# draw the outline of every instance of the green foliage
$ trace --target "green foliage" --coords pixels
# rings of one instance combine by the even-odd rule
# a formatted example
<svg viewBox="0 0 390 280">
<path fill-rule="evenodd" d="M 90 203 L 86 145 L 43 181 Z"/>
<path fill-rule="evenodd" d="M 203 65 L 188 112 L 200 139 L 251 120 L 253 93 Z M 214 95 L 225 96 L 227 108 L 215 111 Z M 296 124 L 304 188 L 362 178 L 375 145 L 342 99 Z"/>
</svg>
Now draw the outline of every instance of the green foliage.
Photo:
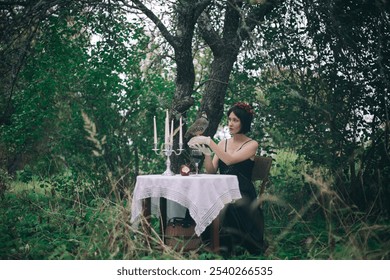
<svg viewBox="0 0 390 280">
<path fill-rule="evenodd" d="M 9 123 L 0 124 L 1 147 L 4 157 L 1 162 L 12 173 L 18 172 L 20 179 L 27 182 L 33 175 L 45 177 L 54 175 L 70 169 L 72 173 L 91 178 L 101 185 L 102 193 L 108 193 L 107 186 L 110 180 L 121 181 L 118 185 L 121 189 L 128 187 L 138 173 L 162 171 L 164 161 L 151 151 L 153 116 L 157 115 L 162 128 L 163 110 L 168 107 L 173 91 L 173 83 L 165 80 L 159 74 L 150 71 L 148 77 L 140 70 L 146 55 L 145 50 L 149 41 L 143 33 L 142 24 L 135 21 L 129 22 L 123 12 L 112 6 L 110 11 L 86 9 L 82 14 L 72 9 L 61 10 L 45 19 L 38 30 L 32 50 L 18 81 L 18 87 L 10 100 L 13 108 Z"/>
<path fill-rule="evenodd" d="M 389 238 L 384 236 L 384 232 L 389 232 L 389 219 L 379 220 L 375 213 L 368 214 L 356 210 L 356 206 L 350 206 L 337 193 L 333 187 L 333 179 L 326 170 L 314 168 L 291 151 L 281 150 L 275 156 L 275 161 L 271 170 L 271 182 L 262 199 L 266 220 L 266 237 L 270 245 L 267 254 L 268 258 L 287 259 L 387 259 L 389 252 Z"/>
<path fill-rule="evenodd" d="M 131 193 L 127 192 L 123 199 L 111 200 L 100 196 L 94 183 L 85 178 L 75 176 L 70 173 L 55 176 L 50 180 L 40 180 L 35 178 L 27 184 L 13 180 L 0 203 L 0 259 L 125 259 L 235 259 L 239 260 L 260 259 L 389 259 L 389 221 L 367 219 L 364 214 L 350 208 L 333 192 L 322 188 L 330 184 L 317 178 L 306 177 L 305 183 L 312 185 L 313 192 L 299 198 L 299 188 L 302 184 L 298 181 L 298 176 L 291 172 L 296 157 L 287 153 L 275 161 L 285 173 L 275 173 L 274 177 L 283 175 L 287 178 L 293 176 L 295 180 L 291 180 L 288 186 L 284 186 L 284 194 L 272 193 L 271 189 L 277 189 L 274 185 L 279 184 L 279 192 L 282 192 L 282 180 L 275 181 L 265 195 L 263 206 L 266 216 L 266 238 L 270 246 L 264 255 L 251 255 L 244 251 L 238 251 L 235 255 L 225 256 L 211 253 L 203 248 L 187 253 L 176 252 L 163 244 L 161 239 L 157 233 L 159 222 L 157 218 L 152 219 L 152 234 L 148 237 L 138 228 L 134 228 L 129 224 L 131 212 Z M 296 195 L 288 189 L 296 189 Z M 323 191 L 315 192 L 316 188 Z"/>
<path fill-rule="evenodd" d="M 383 43 L 388 41 L 390 36 L 388 25 L 380 5 L 363 1 L 331 1 L 325 4 L 320 1 L 286 1 L 262 26 L 260 35 L 264 43 L 249 50 L 242 63 L 245 67 L 236 74 L 237 80 L 244 83 L 237 89 L 241 98 L 254 101 L 260 109 L 259 126 L 272 141 L 263 141 L 272 147 L 267 150 L 290 147 L 306 160 L 318 168 L 324 168 L 335 174 L 335 189 L 352 204 L 357 205 L 360 210 L 388 214 L 388 197 L 381 194 L 389 192 L 388 183 L 390 176 L 386 167 L 390 164 L 389 157 L 380 157 L 380 153 L 388 155 L 389 149 L 388 138 L 388 100 L 387 96 L 388 72 L 382 61 L 387 61 L 389 56 L 388 49 Z M 374 178 L 373 173 L 381 175 Z M 252 77 L 252 82 L 247 81 Z"/>
<path fill-rule="evenodd" d="M 271 174 L 270 179 L 272 183 L 268 189 L 270 193 L 285 201 L 292 201 L 294 208 L 299 208 L 303 206 L 302 202 L 306 201 L 305 196 L 310 195 L 310 191 L 305 183 L 303 173 L 307 172 L 308 164 L 291 151 L 287 151 L 279 150 L 274 156 L 274 163 L 271 169 Z"/>
<path fill-rule="evenodd" d="M 96 194 L 94 189 L 89 182 L 79 180 L 75 182 L 66 175 L 54 182 L 42 181 L 33 181 L 28 184 L 20 183 L 14 183 L 4 199 L 0 201 L 0 215 L 2 222 L 0 226 L 0 259 L 154 259 L 181 258 L 181 256 L 167 248 L 165 253 L 156 253 L 161 241 L 157 235 L 147 242 L 145 235 L 132 229 L 129 223 L 130 217 L 128 198 L 117 202 L 101 198 Z M 76 189 L 88 189 L 89 193 L 79 193 Z M 75 191 L 71 196 L 66 188 L 70 188 Z"/>
</svg>

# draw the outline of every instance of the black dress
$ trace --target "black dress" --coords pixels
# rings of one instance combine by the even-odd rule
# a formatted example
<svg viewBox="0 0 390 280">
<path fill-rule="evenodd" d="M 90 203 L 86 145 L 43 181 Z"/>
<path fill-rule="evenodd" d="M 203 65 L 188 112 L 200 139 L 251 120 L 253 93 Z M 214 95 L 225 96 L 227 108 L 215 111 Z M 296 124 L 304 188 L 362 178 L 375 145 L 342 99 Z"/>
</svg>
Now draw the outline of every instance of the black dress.
<svg viewBox="0 0 390 280">
<path fill-rule="evenodd" d="M 264 249 L 264 242 L 263 238 L 264 228 L 264 219 L 262 210 L 256 202 L 257 195 L 253 184 L 251 180 L 252 171 L 255 161 L 248 159 L 241 162 L 227 166 L 221 159 L 218 164 L 220 174 L 228 174 L 237 176 L 239 183 L 239 187 L 242 198 L 226 206 L 220 215 L 221 219 L 220 239 L 221 249 L 224 249 L 230 252 L 239 247 L 246 249 L 251 253 L 262 253 Z M 244 145 L 253 140 L 249 140 L 242 145 L 239 149 L 240 150 Z M 225 153 L 227 150 L 227 140 L 225 143 Z"/>
</svg>

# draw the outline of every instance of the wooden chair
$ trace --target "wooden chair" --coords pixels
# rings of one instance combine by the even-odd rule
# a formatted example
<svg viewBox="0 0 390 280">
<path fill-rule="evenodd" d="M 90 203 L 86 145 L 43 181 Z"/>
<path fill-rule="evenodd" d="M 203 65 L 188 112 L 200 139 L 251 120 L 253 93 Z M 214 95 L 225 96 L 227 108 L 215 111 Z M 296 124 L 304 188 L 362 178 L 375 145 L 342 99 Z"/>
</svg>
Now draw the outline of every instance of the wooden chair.
<svg viewBox="0 0 390 280">
<path fill-rule="evenodd" d="M 258 181 L 262 181 L 260 185 L 259 186 L 259 198 L 264 192 L 265 188 L 269 181 L 268 177 L 269 175 L 272 163 L 272 158 L 270 157 L 259 156 L 255 156 L 254 162 L 254 166 L 252 172 L 252 181 L 254 182 Z"/>
</svg>

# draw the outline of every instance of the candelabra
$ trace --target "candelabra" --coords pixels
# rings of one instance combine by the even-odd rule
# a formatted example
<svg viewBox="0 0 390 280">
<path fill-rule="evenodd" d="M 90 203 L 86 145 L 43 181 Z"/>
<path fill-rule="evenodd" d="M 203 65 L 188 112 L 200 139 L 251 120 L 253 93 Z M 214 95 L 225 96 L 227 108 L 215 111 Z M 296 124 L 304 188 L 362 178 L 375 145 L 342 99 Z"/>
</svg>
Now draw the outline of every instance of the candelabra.
<svg viewBox="0 0 390 280">
<path fill-rule="evenodd" d="M 166 169 L 162 175 L 171 176 L 175 175 L 171 170 L 171 164 L 170 157 L 173 153 L 176 155 L 180 155 L 184 149 L 183 148 L 183 143 L 179 143 L 179 148 L 177 151 L 173 149 L 173 144 L 170 143 L 162 144 L 161 150 L 157 148 L 157 143 L 154 143 L 154 147 L 152 150 L 158 155 L 164 155 L 167 157 L 166 162 Z"/>
</svg>

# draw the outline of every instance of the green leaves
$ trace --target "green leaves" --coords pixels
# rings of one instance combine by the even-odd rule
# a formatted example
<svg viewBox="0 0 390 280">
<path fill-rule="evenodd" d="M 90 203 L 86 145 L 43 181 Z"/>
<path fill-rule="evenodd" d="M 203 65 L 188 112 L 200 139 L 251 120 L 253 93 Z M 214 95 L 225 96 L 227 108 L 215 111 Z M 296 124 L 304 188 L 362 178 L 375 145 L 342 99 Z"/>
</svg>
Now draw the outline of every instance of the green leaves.
<svg viewBox="0 0 390 280">
<path fill-rule="evenodd" d="M 112 174 L 116 178 L 124 178 L 144 170 L 155 169 L 161 166 L 151 151 L 152 123 L 153 116 L 164 111 L 173 93 L 173 82 L 168 82 L 160 76 L 158 72 L 149 71 L 148 77 L 140 70 L 146 56 L 145 50 L 149 40 L 144 34 L 142 23 L 133 20 L 129 21 L 123 11 L 115 5 L 107 6 L 85 7 L 75 4 L 72 9 L 58 9 L 55 15 L 50 14 L 42 20 L 16 87 L 11 100 L 12 113 L 9 124 L 0 126 L 0 145 L 5 156 L 11 163 L 10 171 L 22 169 L 30 163 L 29 172 L 46 176 L 55 174 L 69 168 L 82 172 L 91 172 L 107 189 L 107 174 Z M 82 110 L 93 125 L 94 138 L 85 130 Z M 99 140 L 98 147 L 91 139 Z M 146 160 L 138 160 L 141 154 Z M 132 184 L 130 179 L 125 184 Z"/>
</svg>

